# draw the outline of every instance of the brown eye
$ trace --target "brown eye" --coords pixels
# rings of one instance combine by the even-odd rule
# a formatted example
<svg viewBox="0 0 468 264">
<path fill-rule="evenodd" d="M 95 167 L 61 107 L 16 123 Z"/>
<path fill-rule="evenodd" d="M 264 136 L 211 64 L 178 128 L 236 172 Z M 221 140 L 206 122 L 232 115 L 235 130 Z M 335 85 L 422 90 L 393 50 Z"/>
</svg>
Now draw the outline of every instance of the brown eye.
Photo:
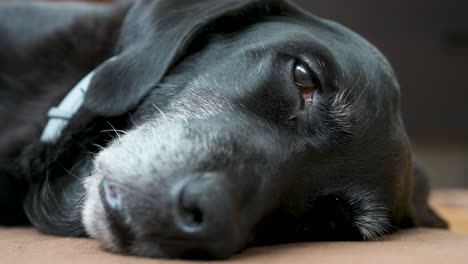
<svg viewBox="0 0 468 264">
<path fill-rule="evenodd" d="M 318 82 L 314 75 L 309 71 L 308 67 L 301 63 L 297 63 L 295 66 L 294 73 L 294 77 L 295 83 L 299 88 L 302 94 L 305 101 L 307 102 L 311 102 L 313 98 L 314 93 L 318 86 Z"/>
</svg>

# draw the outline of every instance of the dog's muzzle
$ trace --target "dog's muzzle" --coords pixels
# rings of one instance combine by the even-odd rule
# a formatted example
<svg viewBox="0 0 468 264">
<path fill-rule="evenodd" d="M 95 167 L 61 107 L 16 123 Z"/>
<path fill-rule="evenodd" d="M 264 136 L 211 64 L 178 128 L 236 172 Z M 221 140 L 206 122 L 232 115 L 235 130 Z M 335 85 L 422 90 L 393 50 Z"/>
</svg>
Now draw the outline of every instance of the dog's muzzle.
<svg viewBox="0 0 468 264">
<path fill-rule="evenodd" d="M 220 183 L 225 177 L 216 173 L 204 173 L 185 177 L 171 187 L 168 203 L 165 207 L 169 214 L 170 226 L 158 227 L 159 230 L 165 230 L 164 234 L 156 234 L 154 238 L 172 250 L 177 250 L 177 253 L 173 252 L 171 254 L 193 257 L 224 258 L 231 255 L 234 248 L 237 248 L 240 242 L 239 232 L 240 226 L 238 207 L 231 193 L 224 188 L 225 184 Z M 128 223 L 125 201 L 131 193 L 126 192 L 124 188 L 120 188 L 110 180 L 104 179 L 100 185 L 101 199 L 114 234 L 118 235 L 122 243 L 129 243 L 134 235 L 132 228 L 140 219 L 134 218 Z M 146 230 L 147 234 L 151 234 L 151 230 Z"/>
</svg>

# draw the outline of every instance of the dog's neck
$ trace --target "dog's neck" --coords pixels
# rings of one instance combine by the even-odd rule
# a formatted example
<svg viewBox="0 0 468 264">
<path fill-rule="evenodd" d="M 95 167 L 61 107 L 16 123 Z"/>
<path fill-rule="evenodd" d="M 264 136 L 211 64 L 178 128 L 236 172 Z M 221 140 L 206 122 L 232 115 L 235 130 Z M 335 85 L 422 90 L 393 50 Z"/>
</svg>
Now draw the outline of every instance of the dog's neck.
<svg viewBox="0 0 468 264">
<path fill-rule="evenodd" d="M 82 93 L 79 88 L 74 89 L 75 85 L 97 67 L 115 54 L 122 22 L 126 15 L 126 9 L 115 9 L 111 15 L 92 15 L 83 17 L 84 22 L 77 18 L 76 22 L 52 34 L 38 36 L 39 40 L 26 46 L 21 46 L 21 50 L 15 47 L 16 39 L 8 38 L 4 41 L 11 44 L 11 50 L 0 50 L 0 57 L 7 59 L 0 62 L 0 86 L 5 87 L 5 96 L 0 97 L 0 105 L 7 106 L 8 111 L 0 111 L 0 118 L 7 129 L 0 130 L 0 160 L 9 166 L 0 167 L 0 174 L 5 171 L 14 176 L 29 181 L 47 174 L 46 171 L 54 166 L 56 160 L 74 160 L 84 151 L 78 146 L 74 147 L 73 142 L 79 140 L 89 145 L 94 143 L 101 145 L 106 143 L 99 131 L 108 129 L 107 119 L 98 118 L 81 107 Z M 118 128 L 120 120 L 111 119 L 112 125 Z M 61 111 L 49 110 L 56 105 Z M 61 125 L 48 125 L 49 122 L 61 123 Z M 98 152 L 90 148 L 89 152 Z M 57 122 L 57 118 L 65 119 Z M 61 163 L 68 169 L 68 165 Z M 44 144 L 45 140 L 51 143 Z M 16 63 L 9 64 L 12 60 Z"/>
<path fill-rule="evenodd" d="M 76 115 L 78 111 L 83 104 L 86 93 L 90 85 L 95 74 L 99 67 L 98 67 L 87 75 L 73 87 L 60 103 L 57 107 L 53 107 L 49 110 L 47 115 L 48 119 L 46 126 L 45 126 L 40 138 L 41 142 L 46 143 L 55 143 L 59 138 L 62 133 L 63 129 L 69 124 L 71 118 Z M 105 63 L 113 60 L 117 57 L 114 56 L 106 61 Z"/>
</svg>

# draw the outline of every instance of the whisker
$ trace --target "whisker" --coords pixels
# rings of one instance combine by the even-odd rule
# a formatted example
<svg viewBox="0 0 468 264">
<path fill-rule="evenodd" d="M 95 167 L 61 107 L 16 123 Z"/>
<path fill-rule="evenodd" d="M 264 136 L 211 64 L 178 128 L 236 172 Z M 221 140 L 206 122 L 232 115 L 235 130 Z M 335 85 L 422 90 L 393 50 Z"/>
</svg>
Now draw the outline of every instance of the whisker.
<svg viewBox="0 0 468 264">
<path fill-rule="evenodd" d="M 167 115 L 155 104 L 154 103 L 152 104 L 155 108 L 156 109 L 157 109 L 160 113 L 165 119 L 168 119 Z"/>
<path fill-rule="evenodd" d="M 102 150 L 106 149 L 102 146 L 96 143 L 92 143 L 90 144 Z"/>
<path fill-rule="evenodd" d="M 58 160 L 57 163 L 57 164 L 61 166 L 68 174 L 72 176 L 78 180 L 82 180 L 81 178 L 73 173 L 69 170 L 64 167 Z"/>
<path fill-rule="evenodd" d="M 393 225 L 389 223 L 385 224 L 389 227 L 394 229 L 398 231 L 404 231 L 402 229 L 398 228 L 398 227 Z"/>
<path fill-rule="evenodd" d="M 112 134 L 108 131 L 101 131 L 102 133 L 106 133 L 112 140 L 116 140 L 117 138 Z"/>
<path fill-rule="evenodd" d="M 113 125 L 108 121 L 107 123 L 110 125 L 113 130 L 115 134 L 116 134 L 119 139 L 121 138 L 121 136 L 117 131 Z"/>
<path fill-rule="evenodd" d="M 136 127 L 136 124 L 131 113 L 128 113 L 130 122 L 131 122 L 134 127 Z"/>
<path fill-rule="evenodd" d="M 98 153 L 94 153 L 90 151 L 88 147 L 84 144 L 73 139 L 70 140 L 75 144 L 81 149 L 81 153 L 88 154 L 96 154 Z"/>
<path fill-rule="evenodd" d="M 120 133 L 125 135 L 129 133 L 128 132 L 123 130 L 112 129 L 108 129 L 106 130 L 102 130 L 99 132 L 115 132 L 117 133 L 115 134 Z"/>
</svg>

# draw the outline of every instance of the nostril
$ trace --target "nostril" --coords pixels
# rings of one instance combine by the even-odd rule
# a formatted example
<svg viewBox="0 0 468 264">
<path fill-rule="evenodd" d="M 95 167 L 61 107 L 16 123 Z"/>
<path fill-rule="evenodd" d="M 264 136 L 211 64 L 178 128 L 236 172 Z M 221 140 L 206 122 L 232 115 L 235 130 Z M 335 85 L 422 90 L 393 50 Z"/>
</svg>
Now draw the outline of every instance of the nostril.
<svg viewBox="0 0 468 264">
<path fill-rule="evenodd" d="M 101 200 L 102 198 L 104 203 L 109 209 L 116 210 L 120 210 L 122 206 L 122 198 L 120 190 L 120 188 L 116 185 L 104 179 L 101 183 L 100 186 L 100 190 Z"/>
<path fill-rule="evenodd" d="M 188 175 L 173 185 L 170 191 L 171 201 L 171 210 L 173 232 L 171 235 L 177 238 L 180 254 L 186 258 L 201 258 L 205 259 L 218 258 L 224 258 L 231 254 L 241 246 L 243 235 L 240 234 L 245 229 L 241 229 L 239 215 L 238 211 L 234 211 L 234 197 L 230 195 L 229 188 L 224 174 L 213 172 Z"/>
<path fill-rule="evenodd" d="M 192 222 L 198 225 L 200 225 L 203 221 L 203 215 L 201 211 L 202 210 L 196 209 L 195 209 L 190 212 L 192 216 Z"/>
<path fill-rule="evenodd" d="M 182 188 L 180 193 L 178 203 L 179 201 L 179 216 L 182 223 L 185 227 L 192 229 L 196 229 L 203 225 L 204 217 L 203 211 L 200 206 L 198 199 L 192 195 L 190 193 L 186 188 Z"/>
<path fill-rule="evenodd" d="M 125 220 L 124 199 L 125 194 L 121 188 L 117 184 L 113 183 L 109 180 L 103 179 L 99 186 L 99 194 L 113 235 L 115 239 L 114 243 L 121 249 L 127 249 L 129 245 L 130 241 L 134 240 L 134 236 L 132 234 L 130 225 L 126 224 Z"/>
<path fill-rule="evenodd" d="M 202 211 L 198 208 L 182 208 L 183 213 L 182 214 L 183 219 L 184 217 L 184 221 L 188 226 L 195 227 L 200 226 L 203 222 L 203 215 Z"/>
</svg>

